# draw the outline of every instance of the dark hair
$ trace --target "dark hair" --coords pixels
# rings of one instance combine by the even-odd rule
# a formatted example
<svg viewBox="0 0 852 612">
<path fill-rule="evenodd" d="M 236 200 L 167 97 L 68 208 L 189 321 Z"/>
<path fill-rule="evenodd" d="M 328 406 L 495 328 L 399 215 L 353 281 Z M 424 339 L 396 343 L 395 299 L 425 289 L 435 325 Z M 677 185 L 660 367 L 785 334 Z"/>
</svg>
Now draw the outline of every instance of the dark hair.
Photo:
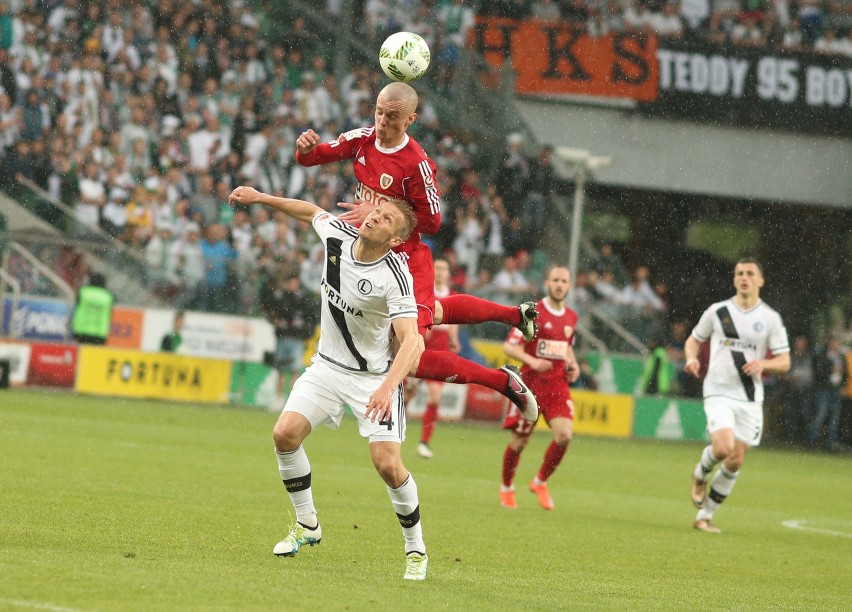
<svg viewBox="0 0 852 612">
<path fill-rule="evenodd" d="M 763 274 L 763 268 L 759 261 L 752 257 L 743 257 L 737 261 L 736 265 L 747 264 L 751 264 L 756 266 L 761 275 Z"/>
</svg>

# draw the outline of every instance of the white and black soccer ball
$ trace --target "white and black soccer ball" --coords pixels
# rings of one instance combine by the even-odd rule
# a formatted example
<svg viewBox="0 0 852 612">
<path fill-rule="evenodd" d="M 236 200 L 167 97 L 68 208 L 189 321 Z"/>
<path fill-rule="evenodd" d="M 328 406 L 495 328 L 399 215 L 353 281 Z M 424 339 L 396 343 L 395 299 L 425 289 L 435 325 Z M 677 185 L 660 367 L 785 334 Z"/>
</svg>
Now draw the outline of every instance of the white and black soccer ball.
<svg viewBox="0 0 852 612">
<path fill-rule="evenodd" d="M 430 63 L 430 51 L 425 40 L 417 34 L 409 32 L 398 32 L 389 36 L 383 43 L 380 49 L 379 56 L 380 65 L 385 74 L 394 81 L 409 82 L 419 78 L 424 74 Z"/>
</svg>

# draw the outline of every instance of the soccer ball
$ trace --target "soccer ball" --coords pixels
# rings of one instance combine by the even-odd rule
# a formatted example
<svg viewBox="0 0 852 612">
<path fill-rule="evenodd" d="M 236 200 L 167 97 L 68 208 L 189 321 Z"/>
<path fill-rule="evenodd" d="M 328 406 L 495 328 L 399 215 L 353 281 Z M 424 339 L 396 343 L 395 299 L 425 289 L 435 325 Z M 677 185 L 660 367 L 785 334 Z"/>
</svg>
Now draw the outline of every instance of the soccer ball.
<svg viewBox="0 0 852 612">
<path fill-rule="evenodd" d="M 379 57 L 380 65 L 387 76 L 395 81 L 410 82 L 422 76 L 430 64 L 430 51 L 426 42 L 421 36 L 410 32 L 398 32 L 389 36 L 383 43 L 380 49 Z"/>
</svg>

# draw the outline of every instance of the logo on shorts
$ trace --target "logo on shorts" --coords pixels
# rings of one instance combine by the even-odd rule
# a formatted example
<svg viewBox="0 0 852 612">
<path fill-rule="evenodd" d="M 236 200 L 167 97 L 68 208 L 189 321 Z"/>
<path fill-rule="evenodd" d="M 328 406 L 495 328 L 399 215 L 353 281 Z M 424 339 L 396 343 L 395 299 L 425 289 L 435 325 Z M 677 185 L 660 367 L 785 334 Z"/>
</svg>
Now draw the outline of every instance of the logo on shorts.
<svg viewBox="0 0 852 612">
<path fill-rule="evenodd" d="M 373 289 L 372 285 L 370 281 L 366 279 L 359 280 L 357 285 L 359 292 L 363 295 L 369 295 Z"/>
<path fill-rule="evenodd" d="M 753 329 L 757 332 L 761 332 L 764 328 L 764 324 L 760 321 L 756 321 L 753 325 Z"/>
<path fill-rule="evenodd" d="M 382 189 L 387 189 L 393 182 L 393 177 L 388 174 L 383 173 L 380 178 L 380 185 Z"/>
</svg>

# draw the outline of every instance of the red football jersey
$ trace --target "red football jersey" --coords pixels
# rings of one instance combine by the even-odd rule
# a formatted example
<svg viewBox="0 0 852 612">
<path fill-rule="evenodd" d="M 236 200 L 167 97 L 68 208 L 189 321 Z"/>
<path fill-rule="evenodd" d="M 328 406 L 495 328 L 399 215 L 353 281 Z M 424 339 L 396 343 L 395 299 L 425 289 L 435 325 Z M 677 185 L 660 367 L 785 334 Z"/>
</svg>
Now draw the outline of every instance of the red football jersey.
<svg viewBox="0 0 852 612">
<path fill-rule="evenodd" d="M 393 250 L 410 254 L 420 242 L 419 233 L 435 234 L 440 226 L 440 194 L 436 182 L 436 166 L 416 140 L 407 135 L 401 145 L 392 149 L 385 149 L 376 144 L 375 127 L 366 127 L 352 130 L 341 135 L 333 141 L 320 144 L 305 156 L 297 152 L 296 159 L 301 165 L 310 166 L 348 159 L 353 159 L 354 173 L 359 182 L 356 194 L 358 199 L 379 204 L 387 197 L 403 200 L 410 204 L 417 218 L 417 231 L 404 243 Z"/>
<path fill-rule="evenodd" d="M 576 312 L 566 307 L 560 312 L 552 311 L 543 299 L 537 303 L 539 315 L 537 319 L 538 332 L 535 338 L 529 342 L 525 342 L 521 331 L 515 327 L 507 338 L 507 342 L 519 345 L 523 344 L 525 352 L 530 356 L 554 361 L 553 366 L 549 371 L 539 372 L 533 370 L 524 364 L 521 370 L 522 377 L 527 384 L 537 387 L 558 381 L 562 382 L 567 381 L 565 361 L 568 347 L 573 346 L 578 316 Z"/>
</svg>

